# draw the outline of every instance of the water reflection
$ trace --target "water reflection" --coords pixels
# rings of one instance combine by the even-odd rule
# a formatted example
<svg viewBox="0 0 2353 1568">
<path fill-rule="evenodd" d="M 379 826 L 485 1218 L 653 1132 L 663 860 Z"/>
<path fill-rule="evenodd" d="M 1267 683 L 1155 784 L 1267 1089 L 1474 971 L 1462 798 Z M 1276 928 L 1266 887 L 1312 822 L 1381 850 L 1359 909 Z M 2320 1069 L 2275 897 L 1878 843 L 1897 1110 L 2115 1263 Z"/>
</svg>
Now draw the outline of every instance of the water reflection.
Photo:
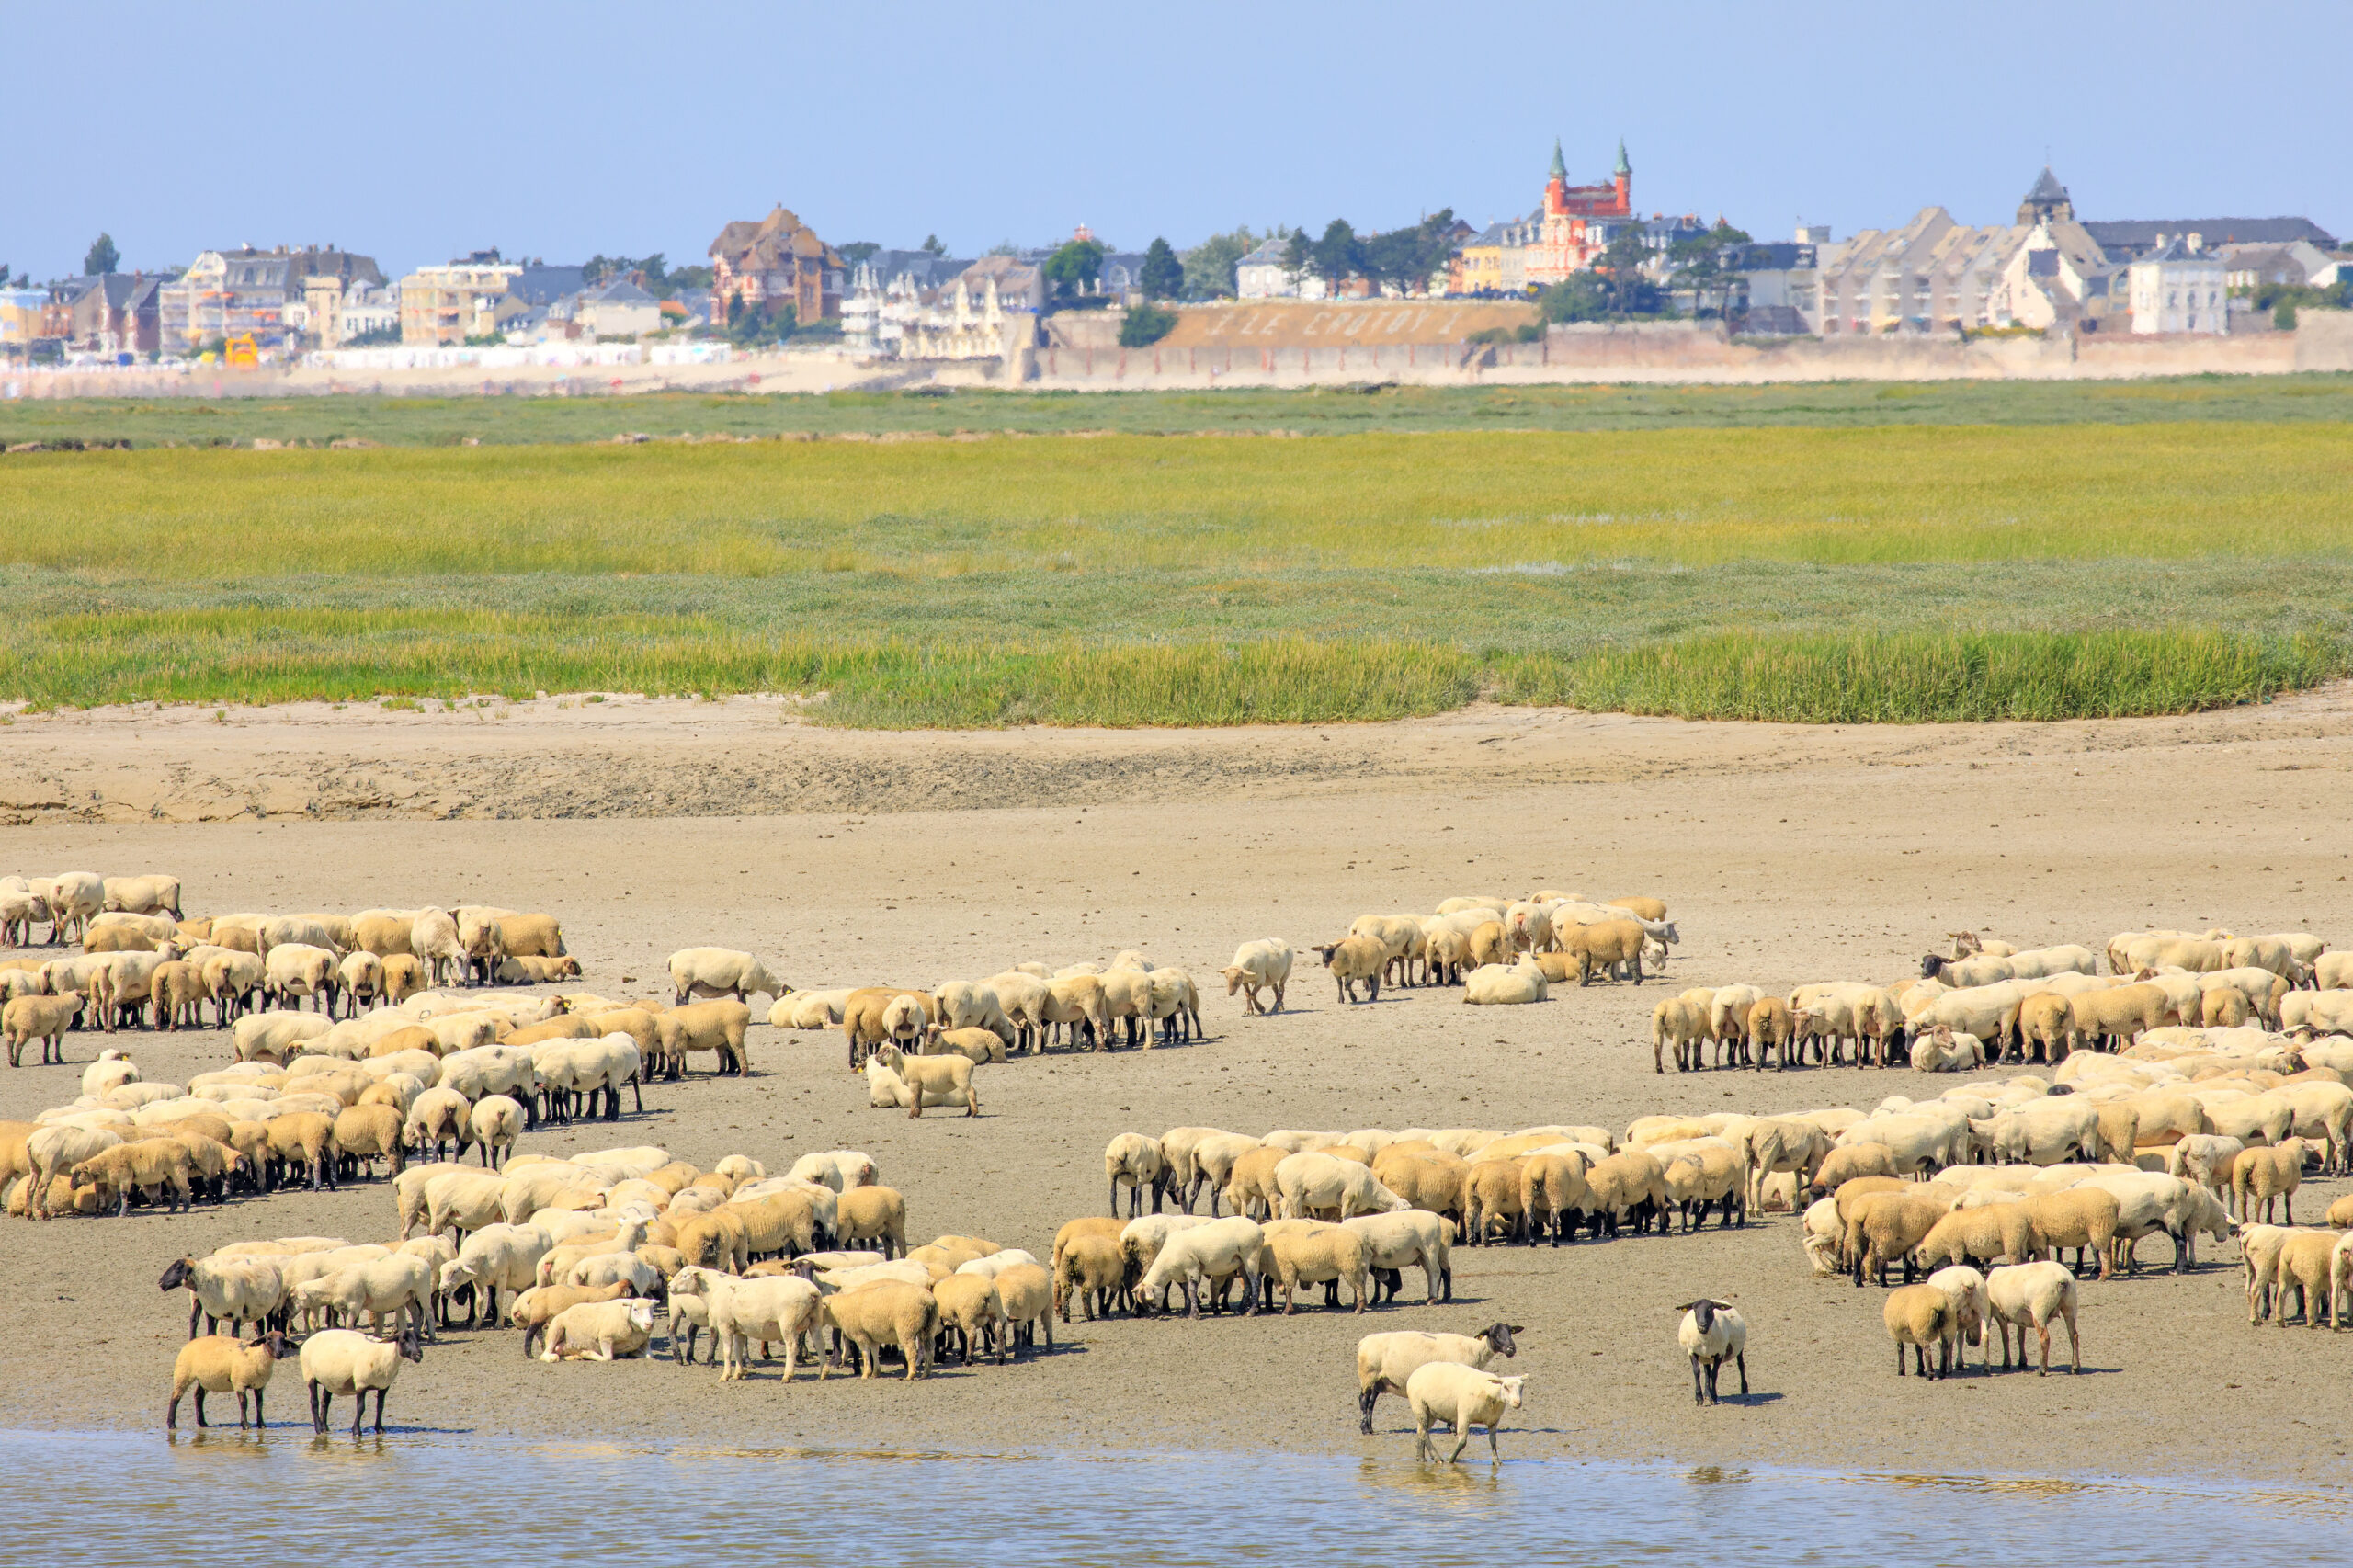
<svg viewBox="0 0 2353 1568">
<path fill-rule="evenodd" d="M 2162 1517 L 2169 1559 L 2299 1562 L 2330 1557 L 2353 1510 L 2348 1493 L 2076 1477 L 2006 1477 L 1512 1459 L 1507 1430 L 1504 1462 L 1422 1463 L 1388 1450 L 1359 1458 L 1182 1452 L 1064 1455 L 1030 1450 L 962 1454 L 883 1446 L 857 1449 L 598 1441 L 506 1442 L 418 1430 L 316 1439 L 301 1428 L 258 1434 L 229 1428 L 182 1434 L 0 1434 L 0 1496 L 18 1560 L 55 1568 L 196 1559 L 179 1549 L 201 1540 L 205 1561 L 282 1561 L 292 1540 L 302 1562 L 438 1562 L 448 1555 L 451 1522 L 485 1492 L 529 1505 L 500 1514 L 500 1561 L 642 1561 L 647 1542 L 642 1511 L 615 1502 L 657 1491 L 662 1500 L 661 1562 L 741 1564 L 747 1538 L 771 1561 L 839 1560 L 843 1528 L 890 1546 L 886 1561 L 917 1567 L 1115 1562 L 1132 1568 L 1165 1562 L 1388 1562 L 1409 1556 L 1416 1566 L 1506 1562 L 1629 1562 L 1674 1555 L 1708 1562 L 1825 1563 L 1976 1561 L 2043 1549 L 2063 1528 L 2070 1568 L 2145 1567 L 2147 1521 Z"/>
</svg>

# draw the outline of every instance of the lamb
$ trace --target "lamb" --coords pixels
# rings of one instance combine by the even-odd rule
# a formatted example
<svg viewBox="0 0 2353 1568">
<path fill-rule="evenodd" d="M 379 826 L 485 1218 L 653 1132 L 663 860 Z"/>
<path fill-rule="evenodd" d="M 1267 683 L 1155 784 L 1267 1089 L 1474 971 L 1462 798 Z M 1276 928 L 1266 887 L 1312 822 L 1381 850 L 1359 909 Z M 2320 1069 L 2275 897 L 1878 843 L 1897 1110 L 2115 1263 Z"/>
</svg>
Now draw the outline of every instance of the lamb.
<svg viewBox="0 0 2353 1568">
<path fill-rule="evenodd" d="M 1110 1214 L 1116 1218 L 1119 1210 L 1119 1187 L 1125 1184 L 1130 1189 L 1129 1210 L 1131 1217 L 1140 1213 L 1145 1189 L 1151 1191 L 1154 1214 L 1161 1213 L 1163 1194 L 1167 1183 L 1167 1164 L 1160 1142 L 1142 1134 L 1130 1132 L 1118 1135 L 1105 1148 L 1104 1165 L 1110 1196 Z"/>
<path fill-rule="evenodd" d="M 1379 938 L 1369 937 L 1351 937 L 1336 943 L 1313 946 L 1310 950 L 1316 952 L 1335 979 L 1340 1003 L 1356 1002 L 1356 987 L 1360 982 L 1367 987 L 1367 1002 L 1377 1002 L 1389 959 L 1388 949 Z"/>
<path fill-rule="evenodd" d="M 1262 1008 L 1257 998 L 1261 988 L 1270 988 L 1275 995 L 1272 1012 L 1279 1013 L 1283 1006 L 1285 991 L 1292 965 L 1292 951 L 1288 943 L 1275 937 L 1243 943 L 1237 948 L 1232 963 L 1221 971 L 1228 985 L 1228 995 L 1244 991 L 1246 1013 L 1253 1016 L 1270 1009 Z"/>
<path fill-rule="evenodd" d="M 385 1401 L 404 1359 L 422 1363 L 423 1341 L 419 1331 L 411 1326 L 388 1342 L 347 1329 L 328 1329 L 312 1335 L 301 1346 L 298 1362 L 309 1393 L 314 1434 L 325 1437 L 333 1397 L 346 1394 L 356 1399 L 352 1437 L 359 1437 L 367 1392 L 376 1392 L 375 1433 L 382 1434 Z"/>
<path fill-rule="evenodd" d="M 1500 1461 L 1496 1436 L 1503 1411 L 1523 1407 L 1525 1377 L 1499 1378 L 1476 1369 L 1450 1362 L 1434 1361 L 1414 1371 L 1404 1392 L 1416 1424 L 1416 1459 L 1437 1459 L 1437 1449 L 1428 1434 L 1435 1421 L 1450 1422 L 1458 1438 L 1445 1462 L 1458 1462 L 1473 1426 L 1486 1426 L 1493 1457 Z"/>
<path fill-rule="evenodd" d="M 689 948 L 672 953 L 667 963 L 677 1006 L 685 1006 L 693 997 L 713 997 L 726 994 L 741 1005 L 752 994 L 765 994 L 780 1000 L 789 989 L 777 981 L 759 960 L 749 953 L 719 948 Z"/>
<path fill-rule="evenodd" d="M 1951 1297 L 1935 1284 L 1905 1285 L 1891 1292 L 1882 1304 L 1883 1325 L 1896 1350 L 1898 1377 L 1904 1375 L 1904 1347 L 1911 1346 L 1917 1374 L 1925 1378 L 1949 1377 L 1960 1333 L 1959 1312 Z M 1926 1350 L 1933 1344 L 1939 1351 L 1937 1368 L 1931 1370 Z"/>
<path fill-rule="evenodd" d="M 621 1297 L 600 1302 L 585 1302 L 566 1307 L 549 1322 L 540 1359 L 544 1362 L 576 1359 L 604 1362 L 642 1355 L 651 1340 L 656 1302 L 645 1297 Z"/>
<path fill-rule="evenodd" d="M 210 1335 L 187 1341 L 176 1357 L 166 1415 L 166 1430 L 176 1429 L 176 1411 L 184 1395 L 193 1387 L 197 1426 L 206 1427 L 205 1394 L 234 1392 L 238 1399 L 240 1429 L 246 1427 L 248 1395 L 251 1399 L 253 1425 L 266 1428 L 262 1398 L 277 1361 L 293 1352 L 286 1335 L 273 1330 L 248 1347 L 233 1336 Z"/>
<path fill-rule="evenodd" d="M 509 1304 L 508 1322 L 523 1330 L 522 1348 L 526 1360 L 535 1358 L 534 1342 L 540 1341 L 555 1320 L 574 1306 L 626 1300 L 629 1287 L 617 1281 L 598 1288 L 562 1286 L 534 1286 L 520 1292 Z"/>
<path fill-rule="evenodd" d="M 0 1007 L 0 1033 L 5 1033 L 10 1068 L 20 1066 L 23 1048 L 36 1038 L 42 1041 L 41 1065 L 63 1064 L 62 1038 L 64 1031 L 76 1026 L 85 1010 L 85 997 L 78 992 L 69 991 L 54 995 L 17 995 Z"/>
<path fill-rule="evenodd" d="M 1677 1309 L 1685 1313 L 1678 1329 L 1678 1344 L 1691 1360 L 1695 1403 L 1720 1403 L 1717 1385 L 1722 1362 L 1729 1358 L 1736 1362 L 1742 1396 L 1750 1394 L 1745 1368 L 1745 1318 L 1729 1303 L 1702 1297 Z"/>
<path fill-rule="evenodd" d="M 2031 1325 L 2041 1344 L 2040 1376 L 2049 1373 L 2050 1324 L 2053 1318 L 2063 1318 L 2068 1333 L 2072 1372 L 2081 1372 L 2080 1349 L 2076 1321 L 2077 1288 L 2075 1273 L 2056 1261 L 2040 1261 L 1994 1269 L 1987 1275 L 1985 1283 L 1991 1318 L 2001 1329 L 2005 1356 L 2005 1370 L 2011 1369 L 2010 1329 L 2018 1328 L 2017 1365 L 2021 1370 L 2026 1364 L 2025 1330 Z"/>
<path fill-rule="evenodd" d="M 1463 980 L 1463 1002 L 1467 1005 L 1527 1005 L 1548 1000 L 1548 984 L 1542 967 L 1531 959 L 1523 957 L 1516 963 L 1507 965 L 1496 963 L 1481 965 Z"/>
<path fill-rule="evenodd" d="M 2243 1149 L 2232 1161 L 2230 1179 L 2236 1218 L 2244 1222 L 2256 1219 L 2254 1206 L 2258 1199 L 2262 1205 L 2261 1222 L 2269 1223 L 2274 1200 L 2283 1205 L 2286 1224 L 2293 1226 L 2292 1199 L 2301 1182 L 2302 1167 L 2307 1147 L 2305 1141 L 2290 1137 L 2275 1146 Z"/>
<path fill-rule="evenodd" d="M 947 1028 L 933 1024 L 925 1029 L 921 1044 L 921 1055 L 931 1056 L 953 1054 L 961 1056 L 976 1065 L 1005 1062 L 1008 1057 L 1006 1039 L 991 1029 L 982 1028 Z"/>
</svg>

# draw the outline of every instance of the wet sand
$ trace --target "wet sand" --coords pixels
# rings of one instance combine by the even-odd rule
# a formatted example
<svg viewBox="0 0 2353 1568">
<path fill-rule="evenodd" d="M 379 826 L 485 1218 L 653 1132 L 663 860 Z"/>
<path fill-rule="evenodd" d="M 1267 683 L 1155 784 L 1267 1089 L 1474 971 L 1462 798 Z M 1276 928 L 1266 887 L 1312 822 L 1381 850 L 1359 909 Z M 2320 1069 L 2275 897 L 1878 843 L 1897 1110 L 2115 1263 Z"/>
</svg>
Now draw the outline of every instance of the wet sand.
<svg viewBox="0 0 2353 1568">
<path fill-rule="evenodd" d="M 1654 1111 L 1788 1110 L 1944 1088 L 1906 1070 L 1653 1074 L 1646 1017 L 1665 987 L 1898 976 L 1962 925 L 2035 945 L 2154 924 L 2353 932 L 2343 773 L 2353 761 L 2353 694 L 2341 687 L 2268 708 L 2171 721 L 1961 729 L 1808 730 L 1488 710 L 1403 725 L 1218 732 L 859 735 L 792 725 L 778 703 L 517 705 L 503 719 L 360 709 L 24 717 L 0 732 L 6 870 L 175 871 L 190 912 L 494 902 L 557 913 L 594 992 L 650 990 L 669 950 L 708 941 L 759 950 L 792 984 L 935 983 L 1035 957 L 1057 965 L 1131 947 L 1211 977 L 1242 937 L 1330 940 L 1358 914 L 1431 907 L 1445 895 L 1552 887 L 1666 898 L 1685 937 L 1664 983 L 1560 989 L 1539 1007 L 1467 1010 L 1455 991 L 1412 991 L 1347 1008 L 1303 965 L 1283 1016 L 1250 1019 L 1221 990 L 1204 999 L 1210 1040 L 1143 1052 L 1059 1053 L 982 1070 L 980 1119 L 871 1110 L 837 1037 L 754 1029 L 752 1076 L 654 1085 L 642 1118 L 525 1135 L 528 1153 L 654 1142 L 699 1165 L 741 1151 L 777 1167 L 809 1148 L 863 1147 L 909 1202 L 911 1233 L 974 1233 L 1045 1255 L 1063 1220 L 1106 1210 L 1099 1151 L 1120 1131 L 1610 1123 Z M 1376 1438 L 1355 1432 L 1352 1346 L 1373 1329 L 1518 1324 L 1530 1398 L 1516 1453 L 1968 1471 L 2211 1473 L 2340 1480 L 2346 1444 L 2326 1401 L 2345 1343 L 2330 1334 L 2246 1325 L 2234 1247 L 2208 1244 L 2198 1273 L 2177 1278 L 2162 1239 L 2143 1244 L 2143 1277 L 2082 1288 L 2086 1374 L 1896 1381 L 1874 1290 L 1810 1278 L 1790 1215 L 1722 1233 L 1457 1252 L 1455 1301 L 1290 1317 L 1074 1324 L 1033 1363 L 947 1369 L 925 1382 L 720 1382 L 706 1368 L 526 1364 L 512 1332 L 452 1335 L 404 1373 L 391 1407 L 399 1423 L 485 1433 L 766 1444 L 1352 1450 L 1404 1444 L 1403 1404 L 1385 1402 Z M 1 1426 L 145 1426 L 158 1422 L 187 1300 L 154 1289 L 166 1262 L 237 1239 L 317 1233 L 385 1241 L 396 1226 L 382 1182 L 114 1221 L 0 1221 Z M 1702 1291 L 1737 1301 L 1750 1319 L 1751 1401 L 1694 1412 L 1673 1307 Z M 0 1073 L 0 1117 L 65 1102 L 101 1040 L 73 1034 L 67 1067 Z M 229 1059 L 224 1036 L 119 1035 L 150 1078 L 178 1080 Z M 2308 1184 L 2295 1211 L 2313 1222 L 2344 1182 Z M 271 1403 L 280 1421 L 302 1409 L 290 1365 Z"/>
</svg>

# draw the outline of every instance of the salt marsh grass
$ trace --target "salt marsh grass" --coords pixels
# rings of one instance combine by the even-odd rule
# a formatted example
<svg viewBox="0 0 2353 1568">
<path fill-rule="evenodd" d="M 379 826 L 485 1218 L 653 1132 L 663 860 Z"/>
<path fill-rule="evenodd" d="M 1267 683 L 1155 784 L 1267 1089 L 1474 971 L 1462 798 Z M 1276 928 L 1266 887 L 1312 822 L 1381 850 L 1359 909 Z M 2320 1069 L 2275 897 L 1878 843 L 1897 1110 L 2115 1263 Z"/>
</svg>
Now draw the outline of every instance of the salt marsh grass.
<svg viewBox="0 0 2353 1568">
<path fill-rule="evenodd" d="M 293 451 L 165 450 L 12 458 L 0 490 L 0 562 L 185 581 L 298 573 L 781 575 L 815 571 L 886 570 L 926 575 L 1031 570 L 1490 567 L 1635 560 L 1698 566 L 1761 560 L 1825 564 L 2325 555 L 2353 545 L 2353 428 L 2322 424 L 2177 424 L 2116 426 L 1702 430 L 1632 434 L 1371 435 L 1302 441 L 1130 437 L 886 446 L 816 444 Z"/>
</svg>

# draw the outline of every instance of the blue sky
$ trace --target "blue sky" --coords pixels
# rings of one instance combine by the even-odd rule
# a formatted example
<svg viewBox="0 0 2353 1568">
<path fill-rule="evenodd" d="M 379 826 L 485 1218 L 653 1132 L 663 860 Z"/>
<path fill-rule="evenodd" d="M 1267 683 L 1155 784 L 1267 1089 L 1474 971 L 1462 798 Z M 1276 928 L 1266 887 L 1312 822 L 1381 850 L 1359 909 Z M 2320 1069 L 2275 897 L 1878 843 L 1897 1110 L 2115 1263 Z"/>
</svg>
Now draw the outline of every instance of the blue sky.
<svg viewBox="0 0 2353 1568">
<path fill-rule="evenodd" d="M 2289 0 L 2263 8 L 2256 40 L 2209 5 L 1820 3 L 1283 6 L 756 5 L 714 38 L 712 6 L 464 5 L 428 0 L 374 6 L 134 1 L 108 9 L 101 47 L 80 6 L 10 7 L 12 58 L 8 94 L 15 171 L 0 210 L 0 260 L 43 277 L 76 270 L 90 239 L 109 230 L 130 267 L 182 264 L 202 247 L 335 242 L 398 270 L 480 246 L 574 261 L 597 251 L 699 259 L 722 223 L 785 201 L 828 239 L 911 245 L 935 232 L 961 256 L 1005 239 L 1041 244 L 1082 222 L 1128 247 L 1163 233 L 1180 246 L 1243 222 L 1393 227 L 1445 204 L 1478 222 L 1532 207 L 1557 134 L 1575 180 L 1602 179 L 1624 135 L 1640 210 L 1720 213 L 1768 238 L 1805 219 L 1846 234 L 1941 202 L 1965 222 L 2006 221 L 2048 155 L 2086 218 L 2306 214 L 2342 236 L 2353 228 L 2346 141 L 2353 3 Z"/>
</svg>

